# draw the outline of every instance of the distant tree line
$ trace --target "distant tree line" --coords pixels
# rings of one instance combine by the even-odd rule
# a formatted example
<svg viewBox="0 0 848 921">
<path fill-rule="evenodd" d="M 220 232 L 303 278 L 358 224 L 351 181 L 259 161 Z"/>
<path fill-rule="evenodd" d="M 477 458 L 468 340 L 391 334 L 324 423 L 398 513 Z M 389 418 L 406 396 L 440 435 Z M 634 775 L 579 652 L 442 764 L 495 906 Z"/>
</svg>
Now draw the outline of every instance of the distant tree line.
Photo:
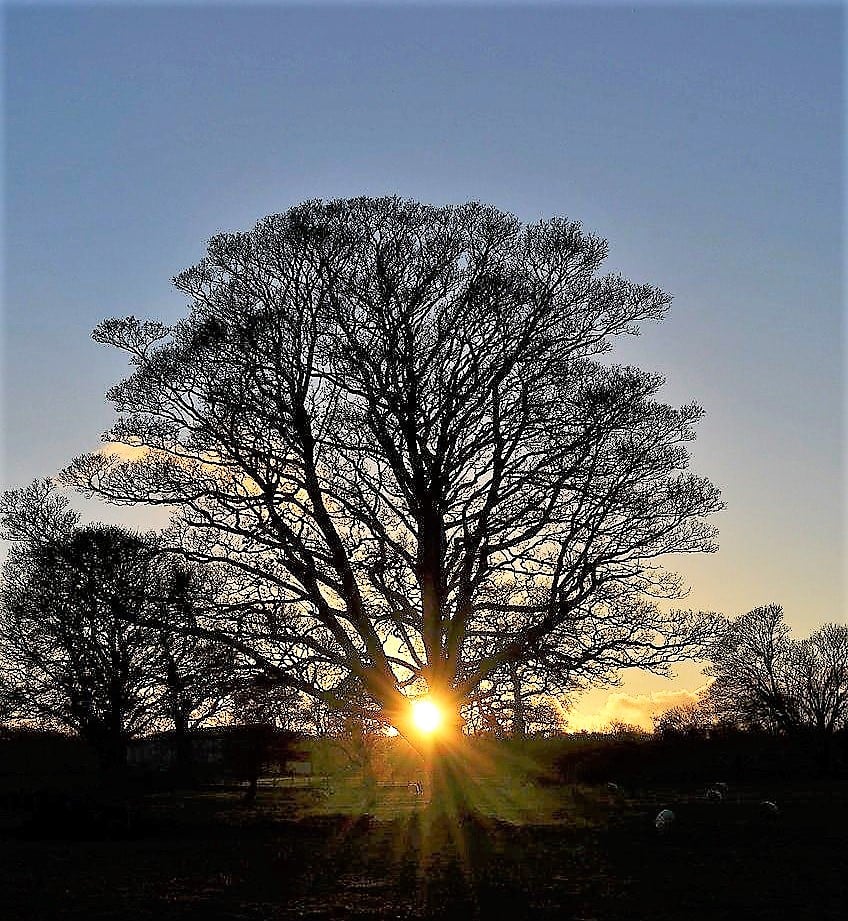
<svg viewBox="0 0 848 921">
<path fill-rule="evenodd" d="M 352 681 L 346 692 L 352 704 L 349 712 L 325 707 L 274 682 L 202 626 L 204 608 L 215 604 L 220 617 L 222 587 L 212 567 L 193 565 L 165 550 L 160 536 L 104 525 L 83 525 L 49 480 L 36 480 L 26 488 L 5 492 L 0 503 L 3 537 L 11 542 L 0 591 L 0 718 L 4 723 L 70 731 L 89 745 L 105 769 L 115 772 L 125 764 L 129 740 L 159 729 L 173 734 L 175 773 L 187 780 L 191 772 L 190 734 L 194 729 L 217 722 L 261 724 L 358 739 L 379 728 L 354 715 L 364 690 Z M 826 624 L 804 639 L 794 639 L 779 605 L 770 604 L 733 619 L 716 618 L 711 641 L 702 648 L 712 682 L 697 702 L 668 710 L 655 719 L 655 736 L 670 741 L 716 738 L 739 732 L 758 737 L 786 738 L 812 747 L 821 764 L 831 763 L 836 738 L 848 734 L 848 625 Z M 499 694 L 486 694 L 469 710 L 468 731 L 501 737 L 554 736 L 563 732 L 563 709 L 514 667 Z M 645 736 L 618 724 L 607 733 L 626 747 L 645 741 Z M 239 617 L 238 600 L 229 599 L 233 618 Z"/>
</svg>

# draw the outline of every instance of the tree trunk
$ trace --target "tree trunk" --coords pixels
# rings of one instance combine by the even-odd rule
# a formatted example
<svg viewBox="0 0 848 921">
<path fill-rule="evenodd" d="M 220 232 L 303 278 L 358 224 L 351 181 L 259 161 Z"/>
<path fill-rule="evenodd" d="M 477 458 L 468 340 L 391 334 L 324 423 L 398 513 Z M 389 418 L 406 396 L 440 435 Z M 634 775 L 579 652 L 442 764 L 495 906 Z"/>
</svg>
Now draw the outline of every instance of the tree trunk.
<svg viewBox="0 0 848 921">
<path fill-rule="evenodd" d="M 513 699 L 513 716 L 512 720 L 511 733 L 514 737 L 523 738 L 526 734 L 526 720 L 524 700 L 522 696 L 522 692 L 521 683 L 517 668 L 514 663 L 510 667 L 510 679 L 512 687 Z"/>
<path fill-rule="evenodd" d="M 95 753 L 100 771 L 101 783 L 104 789 L 120 788 L 125 784 L 127 768 L 127 744 L 119 726 L 99 724 L 86 726 L 80 730 L 80 736 L 91 748 Z"/>
<path fill-rule="evenodd" d="M 194 782 L 193 769 L 193 755 L 191 741 L 189 734 L 188 719 L 180 709 L 175 707 L 173 716 L 174 728 L 174 756 L 173 775 L 175 784 L 179 787 L 193 786 Z"/>
<path fill-rule="evenodd" d="M 259 726 L 249 726 L 246 731 L 245 746 L 245 764 L 248 787 L 244 797 L 246 802 L 254 802 L 258 791 L 258 782 L 263 752 Z"/>
</svg>

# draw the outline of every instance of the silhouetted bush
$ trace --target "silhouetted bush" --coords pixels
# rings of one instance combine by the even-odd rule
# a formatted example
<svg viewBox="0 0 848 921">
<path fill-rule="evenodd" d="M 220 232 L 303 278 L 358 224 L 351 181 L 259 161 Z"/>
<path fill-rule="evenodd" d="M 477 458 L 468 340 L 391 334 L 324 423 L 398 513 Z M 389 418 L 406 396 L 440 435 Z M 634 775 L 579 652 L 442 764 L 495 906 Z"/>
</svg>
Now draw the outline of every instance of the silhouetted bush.
<svg viewBox="0 0 848 921">
<path fill-rule="evenodd" d="M 288 760 L 303 758 L 304 735 L 261 723 L 254 723 L 200 728 L 190 731 L 187 736 L 191 783 L 187 783 L 185 774 L 174 770 L 178 766 L 177 749 L 178 739 L 173 731 L 156 733 L 131 741 L 128 756 L 131 777 L 148 788 L 210 784 L 248 784 L 254 794 L 259 776 L 284 774 Z"/>
<path fill-rule="evenodd" d="M 846 774 L 848 738 L 845 733 L 837 734 L 828 753 L 822 752 L 815 739 L 800 734 L 793 736 L 727 729 L 705 735 L 658 735 L 631 736 L 588 734 L 575 745 L 564 742 L 555 763 L 557 773 L 562 782 L 597 784 L 613 781 L 635 787 L 643 787 L 658 784 L 681 784 L 704 785 L 722 779 L 737 783 L 756 783 L 764 781 L 788 781 Z"/>
<path fill-rule="evenodd" d="M 128 789 L 114 784 L 114 776 L 104 776 L 101 765 L 92 748 L 76 736 L 55 731 L 3 727 L 0 731 L 0 834 L 72 837 L 97 837 L 123 835 L 130 831 L 132 810 Z"/>
<path fill-rule="evenodd" d="M 99 780 L 98 762 L 94 751 L 77 736 L 62 732 L 34 728 L 0 727 L 0 794 L 11 794 L 45 788 L 65 790 L 98 785 Z"/>
</svg>

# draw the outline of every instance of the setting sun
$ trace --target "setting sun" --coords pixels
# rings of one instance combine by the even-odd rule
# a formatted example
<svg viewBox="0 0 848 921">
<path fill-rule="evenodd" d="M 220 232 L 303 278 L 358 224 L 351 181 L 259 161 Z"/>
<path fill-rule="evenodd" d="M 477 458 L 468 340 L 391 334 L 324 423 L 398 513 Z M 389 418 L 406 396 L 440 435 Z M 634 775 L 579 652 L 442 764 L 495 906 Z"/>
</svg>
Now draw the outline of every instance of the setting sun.
<svg viewBox="0 0 848 921">
<path fill-rule="evenodd" d="M 433 732 L 438 728 L 442 721 L 442 713 L 439 707 L 430 699 L 424 698 L 412 702 L 412 718 L 416 727 L 420 732 L 428 734 Z"/>
</svg>

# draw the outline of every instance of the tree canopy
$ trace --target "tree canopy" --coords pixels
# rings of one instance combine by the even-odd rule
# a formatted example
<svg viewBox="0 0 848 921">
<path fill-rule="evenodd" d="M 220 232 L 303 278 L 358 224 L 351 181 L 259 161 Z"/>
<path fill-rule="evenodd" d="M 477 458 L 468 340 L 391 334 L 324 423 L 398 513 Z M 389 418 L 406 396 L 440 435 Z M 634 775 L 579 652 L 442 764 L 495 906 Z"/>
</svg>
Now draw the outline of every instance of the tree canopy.
<svg viewBox="0 0 848 921">
<path fill-rule="evenodd" d="M 462 709 L 512 685 L 516 671 L 542 695 L 612 677 L 625 665 L 660 670 L 699 651 L 699 618 L 656 601 L 680 597 L 685 587 L 664 565 L 669 554 L 715 550 L 710 514 L 721 508 L 719 490 L 689 470 L 687 445 L 703 412 L 695 403 L 675 408 L 658 400 L 663 376 L 609 361 L 613 341 L 665 315 L 671 299 L 658 288 L 600 272 L 608 245 L 573 221 L 557 218 L 528 223 L 479 202 L 441 208 L 393 197 L 308 202 L 260 221 L 250 232 L 217 234 L 200 262 L 175 277 L 176 288 L 188 299 L 188 315 L 171 327 L 130 317 L 103 321 L 93 336 L 127 352 L 135 370 L 108 393 L 120 416 L 104 438 L 114 449 L 78 457 L 63 474 L 65 482 L 115 503 L 158 503 L 174 510 L 167 545 L 194 561 L 215 564 L 228 574 L 227 600 L 206 620 L 207 629 L 251 658 L 268 677 L 334 706 L 361 700 L 364 712 L 408 732 L 408 697 L 430 691 L 461 720 Z"/>
<path fill-rule="evenodd" d="M 848 725 L 848 624 L 825 623 L 803 640 L 793 638 L 782 607 L 771 603 L 724 622 L 724 628 L 710 647 L 707 674 L 714 679 L 708 691 L 706 702 L 717 718 L 745 728 L 792 734 L 810 731 L 824 741 Z"/>
</svg>

